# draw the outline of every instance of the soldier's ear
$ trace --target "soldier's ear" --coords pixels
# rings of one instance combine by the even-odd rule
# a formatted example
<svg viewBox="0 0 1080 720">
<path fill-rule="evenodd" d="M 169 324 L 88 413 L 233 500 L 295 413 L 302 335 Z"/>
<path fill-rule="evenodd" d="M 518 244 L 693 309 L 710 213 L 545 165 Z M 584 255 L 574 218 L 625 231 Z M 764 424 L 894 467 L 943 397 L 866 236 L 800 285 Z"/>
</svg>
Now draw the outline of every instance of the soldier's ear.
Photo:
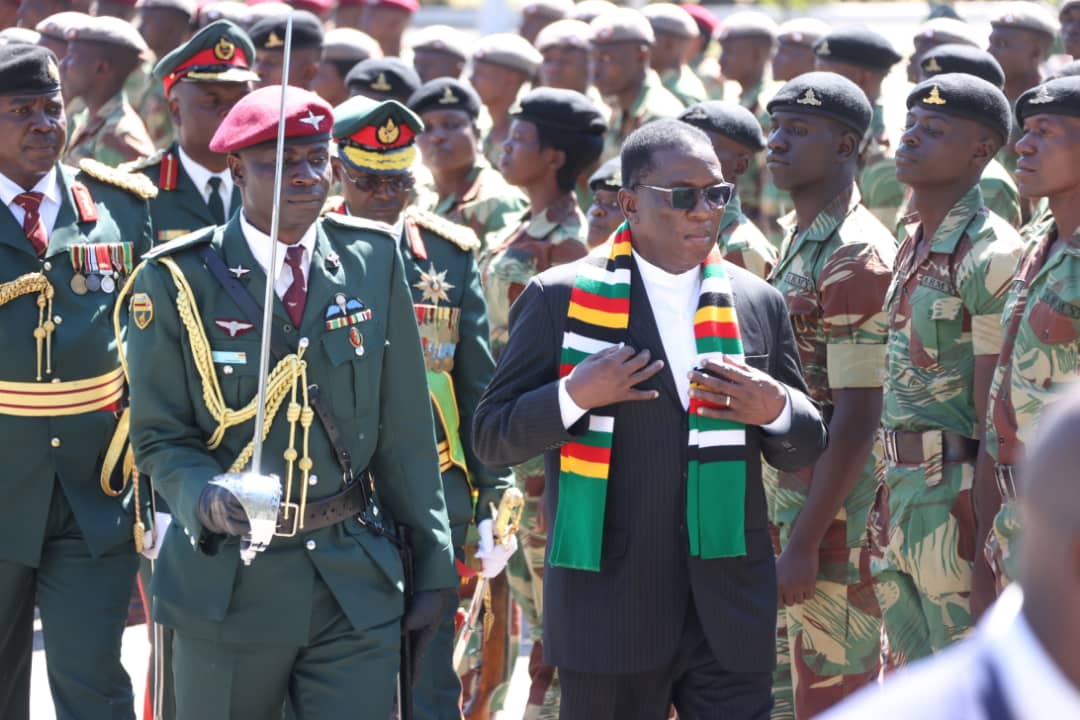
<svg viewBox="0 0 1080 720">
<path fill-rule="evenodd" d="M 845 129 L 840 133 L 837 148 L 837 159 L 841 162 L 845 162 L 858 154 L 860 139 L 853 131 Z"/>
</svg>

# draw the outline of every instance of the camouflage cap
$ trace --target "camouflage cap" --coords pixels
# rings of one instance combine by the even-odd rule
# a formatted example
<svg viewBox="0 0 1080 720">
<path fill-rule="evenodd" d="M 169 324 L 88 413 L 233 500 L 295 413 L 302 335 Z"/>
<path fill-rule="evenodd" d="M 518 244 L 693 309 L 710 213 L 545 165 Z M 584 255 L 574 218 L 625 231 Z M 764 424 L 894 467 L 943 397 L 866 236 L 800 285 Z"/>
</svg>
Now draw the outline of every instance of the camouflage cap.
<svg viewBox="0 0 1080 720">
<path fill-rule="evenodd" d="M 0 43 L 8 44 L 13 43 L 18 43 L 32 45 L 37 45 L 40 39 L 40 33 L 32 29 L 17 27 L 8 27 L 0 30 Z"/>
<path fill-rule="evenodd" d="M 482 37 L 478 42 L 472 54 L 472 61 L 491 63 L 523 74 L 529 77 L 533 76 L 543 59 L 539 52 L 529 42 L 519 35 L 514 33 L 497 33 Z"/>
<path fill-rule="evenodd" d="M 42 35 L 65 42 L 67 38 L 67 31 L 72 28 L 83 26 L 90 21 L 91 16 L 81 12 L 71 11 L 64 11 L 46 17 L 35 26 L 35 30 Z"/>
<path fill-rule="evenodd" d="M 856 131 L 861 138 L 869 127 L 873 111 L 869 101 L 863 91 L 849 79 L 834 73 L 817 71 L 802 74 L 783 85 L 769 102 L 766 109 L 771 114 L 780 111 L 824 116 L 839 121 Z"/>
<path fill-rule="evenodd" d="M 410 46 L 414 50 L 425 50 L 442 52 L 453 56 L 462 61 L 467 60 L 469 55 L 469 39 L 460 31 L 455 28 L 445 25 L 432 25 L 417 30 L 410 38 Z"/>
<path fill-rule="evenodd" d="M 778 42 L 812 47 L 830 31 L 830 26 L 825 22 L 816 18 L 807 18 L 794 18 L 779 25 L 777 36 Z"/>
<path fill-rule="evenodd" d="M 20 43 L 12 43 L 0 46 L 0 95 L 41 95 L 54 93 L 60 91 L 60 75 L 56 56 L 49 50 L 39 46 Z"/>
<path fill-rule="evenodd" d="M 699 34 L 697 24 L 688 12 L 680 6 L 669 3 L 654 3 L 646 6 L 641 10 L 650 23 L 655 33 L 662 33 L 685 38 L 695 38 Z"/>
<path fill-rule="evenodd" d="M 474 120 L 479 116 L 481 101 L 473 88 L 468 84 L 453 78 L 437 78 L 425 83 L 414 92 L 409 98 L 407 104 L 410 109 L 417 114 L 422 116 L 425 112 L 437 110 L 460 110 L 465 112 Z"/>
<path fill-rule="evenodd" d="M 652 46 L 655 42 L 655 35 L 651 25 L 646 17 L 640 12 L 630 8 L 620 7 L 595 17 L 590 23 L 590 42 L 594 45 L 600 45 L 624 42 L 635 42 L 642 43 Z"/>
<path fill-rule="evenodd" d="M 173 10 L 186 15 L 189 19 L 194 18 L 198 10 L 198 3 L 194 0 L 138 0 L 137 7 L 141 9 L 151 9 L 156 8 Z"/>
<path fill-rule="evenodd" d="M 415 138 L 425 127 L 417 115 L 402 104 L 392 100 L 380 102 L 358 96 L 349 99 L 334 109 L 335 121 L 332 134 L 337 146 L 337 156 L 351 166 L 375 173 L 406 173 L 416 160 Z"/>
<path fill-rule="evenodd" d="M 288 16 L 292 16 L 292 48 L 303 49 L 322 48 L 324 37 L 322 22 L 313 13 L 301 10 L 294 10 L 288 13 L 266 17 L 255 23 L 250 32 L 251 39 L 257 50 L 283 51 Z"/>
<path fill-rule="evenodd" d="M 362 61 L 353 67 L 346 76 L 346 83 L 351 92 L 360 91 L 364 94 L 376 94 L 381 98 L 408 98 L 422 83 L 414 68 L 395 57 L 381 57 Z"/>
<path fill-rule="evenodd" d="M 530 0 L 521 7 L 522 15 L 549 18 L 553 20 L 557 20 L 569 17 L 574 10 L 574 5 L 573 0 Z"/>
<path fill-rule="evenodd" d="M 886 37 L 864 26 L 854 26 L 831 31 L 814 46 L 816 56 L 823 60 L 843 63 L 880 72 L 886 72 L 902 58 Z"/>
<path fill-rule="evenodd" d="M 947 73 L 962 73 L 980 78 L 999 88 L 1003 88 L 1005 80 L 1004 72 L 1000 64 L 989 52 L 963 44 L 944 44 L 935 47 L 926 52 L 920 60 L 920 67 L 924 75 L 928 78 Z"/>
<path fill-rule="evenodd" d="M 1060 115 L 1080 117 L 1080 76 L 1067 76 L 1049 80 L 1023 93 L 1017 100 L 1015 106 L 1015 115 L 1020 126 L 1027 117 L 1041 114 Z"/>
<path fill-rule="evenodd" d="M 233 82 L 244 83 L 258 80 L 259 76 L 250 68 L 256 54 L 251 40 L 240 27 L 227 20 L 219 20 L 208 25 L 200 30 L 189 40 L 162 58 L 153 69 L 153 76 L 162 82 L 167 96 L 175 84 L 180 81 L 207 82 Z"/>
<path fill-rule="evenodd" d="M 323 42 L 323 60 L 332 61 L 350 61 L 356 63 L 372 58 L 382 57 L 381 48 L 376 40 L 366 33 L 356 29 L 347 27 L 338 27 L 326 32 Z"/>
<path fill-rule="evenodd" d="M 771 17 L 761 12 L 753 11 L 740 11 L 731 14 L 722 20 L 716 37 L 722 42 L 727 39 L 732 39 L 746 37 L 763 37 L 775 41 L 778 33 L 779 27 Z"/>
<path fill-rule="evenodd" d="M 109 16 L 91 17 L 81 25 L 69 28 L 65 35 L 68 42 L 78 41 L 98 43 L 132 51 L 139 54 L 149 53 L 149 47 L 136 28 L 130 23 L 117 17 Z"/>
<path fill-rule="evenodd" d="M 946 73 L 931 78 L 915 86 L 907 97 L 906 104 L 908 109 L 918 106 L 931 111 L 975 121 L 996 132 L 1003 144 L 1009 136 L 1011 122 L 1009 102 L 999 88 L 980 78 L 961 73 Z"/>
<path fill-rule="evenodd" d="M 546 49 L 553 47 L 568 47 L 588 51 L 590 44 L 589 40 L 591 31 L 589 24 L 579 20 L 569 19 L 564 19 L 553 22 L 542 29 L 537 35 L 534 44 L 538 51 L 542 52 Z"/>
<path fill-rule="evenodd" d="M 991 27 L 1002 27 L 1022 29 L 1051 37 L 1055 38 L 1060 28 L 1058 21 L 1051 10 L 1041 5 L 1031 2 L 1018 1 L 1005 3 L 999 6 L 990 20 Z"/>
<path fill-rule="evenodd" d="M 931 18 L 921 25 L 914 37 L 915 41 L 923 40 L 941 43 L 959 43 L 983 49 L 986 45 L 986 37 L 973 26 L 961 20 L 947 17 Z"/>
<path fill-rule="evenodd" d="M 766 140 L 758 120 L 751 111 L 735 102 L 715 101 L 706 101 L 688 107 L 677 119 L 707 132 L 713 132 L 728 138 L 754 152 L 765 150 Z"/>
<path fill-rule="evenodd" d="M 588 179 L 588 188 L 593 191 L 599 190 L 618 191 L 622 186 L 621 163 L 621 157 L 614 157 L 601 165 Z"/>
</svg>

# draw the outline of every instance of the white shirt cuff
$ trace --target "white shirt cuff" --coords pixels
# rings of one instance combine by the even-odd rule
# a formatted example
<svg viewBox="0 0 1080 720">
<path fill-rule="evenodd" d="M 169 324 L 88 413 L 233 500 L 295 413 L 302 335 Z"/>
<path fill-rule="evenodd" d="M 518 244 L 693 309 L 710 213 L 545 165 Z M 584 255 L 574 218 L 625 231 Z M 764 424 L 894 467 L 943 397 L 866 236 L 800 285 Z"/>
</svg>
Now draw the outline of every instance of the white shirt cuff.
<svg viewBox="0 0 1080 720">
<path fill-rule="evenodd" d="M 790 395 L 785 387 L 785 403 L 784 407 L 776 418 L 771 422 L 760 426 L 762 431 L 769 435 L 781 435 L 786 433 L 790 430 L 792 419 L 792 411 Z"/>
<path fill-rule="evenodd" d="M 567 378 L 565 377 L 559 380 L 558 392 L 559 407 L 564 428 L 568 430 L 583 416 L 588 412 L 576 404 L 571 397 L 566 387 Z"/>
</svg>

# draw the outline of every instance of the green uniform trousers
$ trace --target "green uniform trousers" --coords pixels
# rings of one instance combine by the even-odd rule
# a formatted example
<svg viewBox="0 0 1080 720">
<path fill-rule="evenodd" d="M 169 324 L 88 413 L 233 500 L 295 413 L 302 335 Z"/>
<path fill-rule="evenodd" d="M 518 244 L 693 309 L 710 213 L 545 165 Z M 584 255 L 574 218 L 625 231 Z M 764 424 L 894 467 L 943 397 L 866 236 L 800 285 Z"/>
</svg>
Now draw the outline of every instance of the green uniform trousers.
<svg viewBox="0 0 1080 720">
<path fill-rule="evenodd" d="M 453 648 L 456 634 L 455 619 L 459 603 L 451 602 L 445 606 L 438 630 L 421 661 L 418 674 L 414 681 L 413 694 L 415 720 L 460 720 L 461 682 L 452 663 Z M 469 525 L 460 525 L 451 528 L 452 541 L 459 556 L 464 556 L 462 549 Z"/>
<path fill-rule="evenodd" d="M 139 560 L 130 542 L 112 549 L 99 557 L 92 556 L 59 482 L 54 483 L 39 566 L 33 567 L 9 560 L 0 560 L 0 697 L 0 718 L 7 720 L 28 720 L 35 595 L 39 607 L 44 639 L 48 677 L 58 720 L 135 720 L 131 681 L 121 663 L 121 642 Z"/>
<path fill-rule="evenodd" d="M 279 720 L 287 703 L 289 720 L 320 720 L 347 716 L 359 718 L 389 718 L 392 709 L 400 654 L 400 618 L 365 630 L 355 630 L 325 582 L 317 575 L 314 586 L 307 644 L 301 647 L 275 643 L 275 625 L 272 618 L 267 618 L 265 642 L 240 644 L 198 637 L 177 629 L 173 632 L 173 666 L 177 717 L 204 720 Z"/>
</svg>

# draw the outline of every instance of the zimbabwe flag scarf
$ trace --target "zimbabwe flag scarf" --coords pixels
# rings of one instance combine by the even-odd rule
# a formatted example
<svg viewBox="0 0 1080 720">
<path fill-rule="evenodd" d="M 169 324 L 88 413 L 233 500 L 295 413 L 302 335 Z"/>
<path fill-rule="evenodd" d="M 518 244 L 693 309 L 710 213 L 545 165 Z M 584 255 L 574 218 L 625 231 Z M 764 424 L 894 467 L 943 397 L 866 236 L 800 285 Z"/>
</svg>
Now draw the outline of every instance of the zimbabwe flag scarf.
<svg viewBox="0 0 1080 720">
<path fill-rule="evenodd" d="M 687 496 L 687 525 L 691 555 L 703 559 L 745 556 L 745 516 L 746 464 L 745 425 L 731 421 L 707 419 L 696 414 L 701 403 L 691 398 L 689 409 Z M 599 572 L 606 499 L 615 426 L 613 416 L 594 411 L 589 414 L 587 433 L 561 447 L 558 502 L 554 529 L 551 534 L 550 562 L 554 566 Z M 561 353 L 560 377 L 565 377 L 588 356 L 622 341 L 629 323 L 631 271 L 631 231 L 625 222 L 615 233 L 609 255 L 593 254 L 583 260 L 571 293 Z M 714 249 L 702 265 L 703 277 L 694 324 L 698 361 L 725 356 L 743 360 L 743 350 L 729 281 L 723 269 L 720 252 Z M 657 478 L 656 482 L 671 482 L 669 478 Z"/>
</svg>

